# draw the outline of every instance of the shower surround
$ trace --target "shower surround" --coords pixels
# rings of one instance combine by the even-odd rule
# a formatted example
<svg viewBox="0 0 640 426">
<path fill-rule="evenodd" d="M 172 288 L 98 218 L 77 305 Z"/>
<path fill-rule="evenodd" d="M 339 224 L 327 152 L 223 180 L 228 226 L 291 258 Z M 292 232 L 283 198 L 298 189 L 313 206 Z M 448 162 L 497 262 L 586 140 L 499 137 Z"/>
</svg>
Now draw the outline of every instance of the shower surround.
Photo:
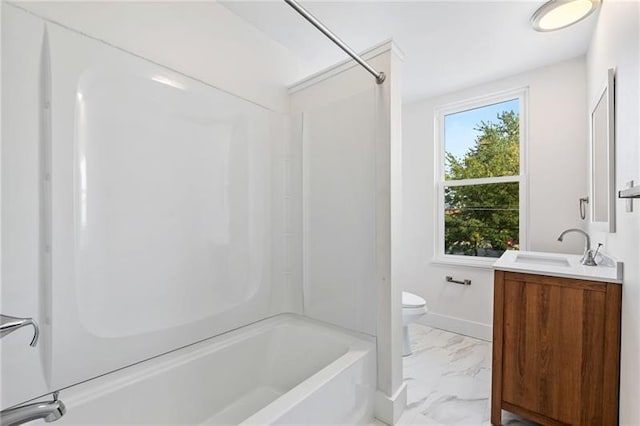
<svg viewBox="0 0 640 426">
<path fill-rule="evenodd" d="M 109 422 L 145 423 L 158 417 L 191 424 L 224 421 L 276 424 L 301 418 L 291 413 L 316 413 L 317 420 L 330 423 L 363 423 L 375 416 L 392 423 L 403 410 L 405 394 L 401 376 L 399 291 L 391 285 L 391 201 L 393 140 L 399 142 L 399 130 L 392 125 L 391 115 L 399 116 L 399 53 L 391 43 L 381 44 L 363 55 L 388 76 L 380 87 L 348 61 L 310 78 L 290 89 L 291 111 L 277 111 L 228 93 L 211 84 L 33 14 L 13 5 L 3 5 L 3 104 L 2 147 L 2 313 L 32 315 L 42 330 L 39 346 L 32 350 L 14 333 L 2 341 L 2 409 L 42 398 L 56 390 L 69 409 L 62 423 L 87 423 L 106 400 L 120 407 Z M 177 391 L 185 401 L 203 399 L 192 418 L 170 401 Z M 231 391 L 243 404 L 235 404 L 219 396 Z M 147 402 L 165 399 L 157 413 Z M 290 376 L 277 373 L 285 367 L 299 372 Z M 233 371 L 236 381 L 218 379 Z M 309 347 L 319 348 L 312 357 L 306 352 Z M 339 264 L 351 255 L 350 265 Z M 342 187 L 334 178 L 346 178 Z M 334 256 L 325 256 L 340 245 Z M 338 396 L 354 395 L 355 401 Z"/>
</svg>

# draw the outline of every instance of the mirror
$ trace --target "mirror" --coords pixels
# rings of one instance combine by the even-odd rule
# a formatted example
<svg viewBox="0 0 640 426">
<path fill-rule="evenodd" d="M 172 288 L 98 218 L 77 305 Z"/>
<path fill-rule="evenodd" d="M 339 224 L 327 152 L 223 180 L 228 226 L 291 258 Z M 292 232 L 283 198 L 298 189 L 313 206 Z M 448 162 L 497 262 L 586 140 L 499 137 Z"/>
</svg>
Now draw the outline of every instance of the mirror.
<svg viewBox="0 0 640 426">
<path fill-rule="evenodd" d="M 591 142 L 590 150 L 591 176 L 590 189 L 591 221 L 593 229 L 606 232 L 615 232 L 615 154 L 614 147 L 615 143 L 614 110 L 614 69 L 608 69 L 607 77 L 603 90 L 599 92 L 595 101 L 592 105 L 590 118 Z"/>
</svg>

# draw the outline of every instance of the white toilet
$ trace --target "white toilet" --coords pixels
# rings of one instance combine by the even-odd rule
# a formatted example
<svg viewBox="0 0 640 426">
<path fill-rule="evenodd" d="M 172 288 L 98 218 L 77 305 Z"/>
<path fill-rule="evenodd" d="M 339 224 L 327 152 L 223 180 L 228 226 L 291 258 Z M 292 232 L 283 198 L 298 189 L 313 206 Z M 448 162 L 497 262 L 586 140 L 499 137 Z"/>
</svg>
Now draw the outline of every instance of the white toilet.
<svg viewBox="0 0 640 426">
<path fill-rule="evenodd" d="M 409 338 L 408 325 L 421 316 L 427 313 L 426 301 L 421 297 L 412 293 L 402 291 L 402 306 L 403 328 L 403 356 L 411 355 L 410 340 Z"/>
</svg>

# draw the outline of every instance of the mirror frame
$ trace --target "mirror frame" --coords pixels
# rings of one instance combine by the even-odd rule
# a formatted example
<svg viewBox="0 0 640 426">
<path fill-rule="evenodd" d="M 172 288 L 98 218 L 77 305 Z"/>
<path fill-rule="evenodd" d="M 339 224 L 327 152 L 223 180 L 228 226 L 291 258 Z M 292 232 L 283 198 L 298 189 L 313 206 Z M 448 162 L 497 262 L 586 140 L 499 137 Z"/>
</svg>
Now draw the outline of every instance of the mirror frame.
<svg viewBox="0 0 640 426">
<path fill-rule="evenodd" d="M 589 185 L 590 191 L 590 223 L 593 230 L 614 233 L 616 228 L 615 205 L 616 201 L 615 180 L 615 89 L 614 80 L 615 82 L 615 71 L 613 67 L 607 70 L 607 78 L 602 89 L 598 91 L 597 95 L 591 105 L 589 121 L 590 125 L 590 146 L 589 144 L 590 172 Z M 594 216 L 596 205 L 596 199 L 594 191 L 596 177 L 594 171 L 595 152 L 594 127 L 594 113 L 601 101 L 605 102 L 606 110 L 606 149 L 607 157 L 605 163 L 607 168 L 606 177 L 608 181 L 606 185 L 607 191 L 606 197 L 607 207 L 607 221 L 595 221 Z"/>
</svg>

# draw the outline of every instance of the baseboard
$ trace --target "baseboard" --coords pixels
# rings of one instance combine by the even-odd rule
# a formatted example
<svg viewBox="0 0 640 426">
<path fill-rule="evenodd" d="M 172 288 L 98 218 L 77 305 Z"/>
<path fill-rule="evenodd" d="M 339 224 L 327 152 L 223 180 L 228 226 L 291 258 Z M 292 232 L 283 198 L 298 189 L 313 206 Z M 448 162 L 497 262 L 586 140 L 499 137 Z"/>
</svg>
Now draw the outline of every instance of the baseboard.
<svg viewBox="0 0 640 426">
<path fill-rule="evenodd" d="M 406 408 L 407 398 L 407 388 L 406 383 L 403 382 L 399 389 L 395 393 L 393 396 L 390 397 L 380 390 L 376 390 L 374 415 L 379 420 L 389 425 L 395 425 Z"/>
<path fill-rule="evenodd" d="M 459 318 L 430 312 L 420 318 L 415 322 L 432 327 L 445 330 L 472 337 L 488 341 L 492 341 L 492 325 L 466 320 Z"/>
</svg>

